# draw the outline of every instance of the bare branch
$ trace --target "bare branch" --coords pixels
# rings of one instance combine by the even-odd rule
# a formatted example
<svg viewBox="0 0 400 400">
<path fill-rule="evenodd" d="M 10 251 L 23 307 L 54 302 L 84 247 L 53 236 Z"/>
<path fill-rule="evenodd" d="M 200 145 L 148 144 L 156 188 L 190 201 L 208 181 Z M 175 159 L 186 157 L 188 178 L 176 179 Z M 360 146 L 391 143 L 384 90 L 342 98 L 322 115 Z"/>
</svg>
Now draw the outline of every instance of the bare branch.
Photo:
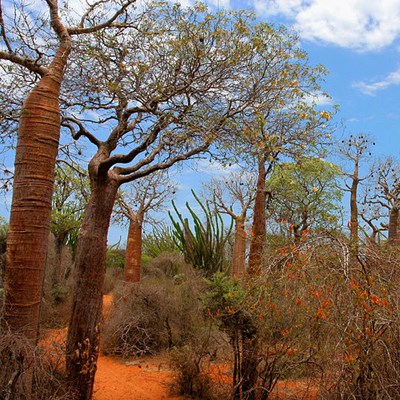
<svg viewBox="0 0 400 400">
<path fill-rule="evenodd" d="M 206 150 L 210 146 L 210 142 L 206 142 L 203 146 L 195 148 L 190 151 L 176 156 L 163 163 L 157 163 L 150 166 L 141 170 L 137 170 L 134 172 L 129 174 L 130 168 L 117 168 L 117 172 L 121 175 L 118 180 L 121 184 L 129 182 L 148 175 L 152 173 L 170 168 L 173 165 L 180 161 L 183 161 Z"/>
<path fill-rule="evenodd" d="M 13 52 L 12 48 L 7 37 L 5 29 L 5 25 L 3 17 L 2 4 L 1 0 L 0 1 L 0 34 L 3 39 L 8 51 L 11 53 Z"/>
<path fill-rule="evenodd" d="M 75 35 L 89 33 L 93 33 L 101 30 L 107 27 L 111 27 L 113 23 L 128 7 L 136 2 L 136 0 L 128 0 L 117 11 L 112 17 L 103 23 L 90 27 L 86 28 L 81 25 L 84 23 L 84 19 L 82 19 L 80 26 L 67 28 L 69 34 L 71 35 Z M 50 0 L 45 0 L 48 1 L 52 1 Z M 97 3 L 94 4 L 97 5 Z"/>
<path fill-rule="evenodd" d="M 36 73 L 41 76 L 43 76 L 48 72 L 48 68 L 45 67 L 37 64 L 35 61 L 26 57 L 21 57 L 13 53 L 9 53 L 2 51 L 0 51 L 0 59 L 6 60 L 11 62 L 22 66 L 26 68 L 30 71 Z"/>
<path fill-rule="evenodd" d="M 139 154 L 147 149 L 150 145 L 154 143 L 158 136 L 161 131 L 167 127 L 170 122 L 168 116 L 163 115 L 147 137 L 144 141 L 127 154 L 116 154 L 104 161 L 100 164 L 99 168 L 106 170 L 110 169 L 114 164 L 121 163 L 126 164 L 130 162 Z"/>
<path fill-rule="evenodd" d="M 81 122 L 75 118 L 71 117 L 64 117 L 61 125 L 69 129 L 74 140 L 78 140 L 79 138 L 83 136 L 87 138 L 92 143 L 98 147 L 100 147 L 103 142 L 99 140 L 85 128 Z M 75 128 L 72 124 L 72 123 L 77 125 L 79 129 L 77 132 Z"/>
</svg>

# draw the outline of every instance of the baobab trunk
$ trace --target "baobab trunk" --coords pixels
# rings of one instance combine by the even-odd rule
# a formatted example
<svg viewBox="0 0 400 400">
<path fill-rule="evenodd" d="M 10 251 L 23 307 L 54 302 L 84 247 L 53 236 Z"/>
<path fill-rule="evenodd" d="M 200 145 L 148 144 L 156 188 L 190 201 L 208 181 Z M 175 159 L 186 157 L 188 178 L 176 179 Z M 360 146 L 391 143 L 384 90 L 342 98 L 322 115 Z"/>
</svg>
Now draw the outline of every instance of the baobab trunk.
<svg viewBox="0 0 400 400">
<path fill-rule="evenodd" d="M 54 173 L 60 133 L 59 93 L 64 70 L 71 47 L 69 37 L 65 37 L 54 59 L 47 72 L 28 96 L 24 102 L 19 123 L 11 213 L 7 240 L 3 324 L 14 333 L 23 334 L 32 344 L 37 342 L 42 287 L 50 229 L 50 219 L 54 181 Z"/>
<path fill-rule="evenodd" d="M 124 275 L 124 280 L 127 282 L 139 282 L 141 277 L 141 267 L 142 245 L 142 224 L 143 216 L 139 215 L 131 219 L 129 227 L 127 245 L 125 260 Z"/>
<path fill-rule="evenodd" d="M 71 393 L 74 399 L 91 400 L 93 393 L 94 378 L 96 371 L 99 352 L 99 327 L 102 315 L 102 295 L 105 272 L 105 265 L 107 249 L 107 235 L 112 211 L 118 188 L 118 182 L 110 180 L 107 176 L 103 178 L 96 177 L 91 184 L 92 191 L 85 210 L 83 222 L 79 238 L 75 262 L 75 286 L 74 290 L 72 314 L 69 326 L 67 342 L 67 370 L 70 380 Z"/>
<path fill-rule="evenodd" d="M 259 158 L 257 185 L 253 214 L 252 237 L 250 245 L 250 249 L 248 271 L 248 275 L 253 276 L 258 276 L 261 272 L 264 252 L 266 239 L 266 222 L 265 215 L 267 191 L 266 190 L 266 178 L 267 172 L 265 168 L 265 158 Z M 246 331 L 242 332 L 243 338 L 242 371 L 243 379 L 242 386 L 244 398 L 248 400 L 255 400 L 255 395 L 254 388 L 256 384 L 258 376 L 257 365 L 258 367 L 258 354 L 257 331 L 250 320 L 246 326 Z"/>
<path fill-rule="evenodd" d="M 241 217 L 237 217 L 235 220 L 235 235 L 233 251 L 232 274 L 234 277 L 238 277 L 244 273 L 245 267 L 246 238 L 245 225 L 245 218 Z"/>
<path fill-rule="evenodd" d="M 265 217 L 266 201 L 267 192 L 265 187 L 266 183 L 266 177 L 265 160 L 260 158 L 258 168 L 258 173 L 257 186 L 253 214 L 252 236 L 250 246 L 248 274 L 253 275 L 258 275 L 261 271 L 266 238 L 266 221 Z"/>
</svg>

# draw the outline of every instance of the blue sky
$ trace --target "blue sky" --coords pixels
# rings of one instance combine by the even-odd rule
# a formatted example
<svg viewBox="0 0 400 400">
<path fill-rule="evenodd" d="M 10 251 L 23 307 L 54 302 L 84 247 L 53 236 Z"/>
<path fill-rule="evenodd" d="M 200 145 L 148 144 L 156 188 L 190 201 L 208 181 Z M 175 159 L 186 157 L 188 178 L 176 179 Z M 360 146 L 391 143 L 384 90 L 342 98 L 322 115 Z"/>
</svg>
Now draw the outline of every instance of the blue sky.
<svg viewBox="0 0 400 400">
<path fill-rule="evenodd" d="M 339 127 L 335 135 L 350 134 L 369 134 L 375 139 L 376 145 L 373 150 L 372 157 L 399 156 L 400 146 L 400 23 L 400 0 L 322 0 L 207 0 L 210 7 L 233 9 L 246 9 L 255 11 L 259 19 L 276 24 L 282 23 L 293 28 L 300 35 L 300 45 L 308 53 L 311 64 L 323 64 L 329 72 L 323 89 L 332 96 L 332 104 L 339 104 L 340 110 L 334 119 Z M 200 187 L 193 175 L 188 172 L 179 176 L 179 188 L 177 202 L 182 206 L 187 199 L 193 204 L 190 192 L 190 187 L 200 192 Z M 201 163 L 200 170 L 203 182 L 222 171 L 216 164 L 212 166 Z M 121 234 L 124 243 L 124 234 L 116 227 L 112 227 L 110 233 L 111 242 Z M 183 4 L 190 4 L 189 0 Z"/>
<path fill-rule="evenodd" d="M 207 3 L 214 8 L 241 9 L 253 10 L 261 20 L 274 23 L 282 23 L 292 27 L 300 36 L 300 44 L 308 53 L 311 64 L 323 64 L 329 72 L 323 89 L 332 96 L 332 103 L 340 105 L 340 110 L 334 119 L 339 126 L 337 134 L 348 133 L 358 134 L 365 133 L 374 137 L 376 141 L 373 156 L 399 156 L 400 144 L 399 134 L 400 86 L 400 0 L 322 0 L 208 0 Z M 199 185 L 190 173 L 186 172 L 178 178 L 180 188 L 178 200 L 180 204 L 191 198 L 190 188 Z M 205 181 L 214 174 L 221 173 L 221 168 L 217 165 L 199 166 Z M 116 227 L 112 227 L 109 241 L 114 242 L 121 236 L 124 243 L 125 232 Z M 185 0 L 181 3 L 189 5 L 192 0 Z M 1 215 L 6 216 L 7 212 L 1 210 Z M 71 0 L 71 3 L 81 3 L 76 0 Z"/>
<path fill-rule="evenodd" d="M 223 2 L 225 6 L 247 8 L 254 10 L 260 18 L 267 21 L 289 25 L 299 34 L 302 47 L 308 52 L 311 64 L 323 64 L 329 72 L 324 88 L 332 97 L 334 103 L 340 105 L 340 111 L 336 117 L 336 122 L 343 122 L 343 129 L 339 129 L 339 135 L 345 129 L 349 134 L 367 133 L 376 138 L 375 154 L 381 156 L 387 155 L 398 156 L 400 140 L 398 139 L 400 98 L 399 94 L 400 76 L 399 54 L 400 50 L 400 0 L 337 0 L 333 2 L 326 0 L 257 0 L 237 1 L 219 0 L 220 6 Z"/>
</svg>

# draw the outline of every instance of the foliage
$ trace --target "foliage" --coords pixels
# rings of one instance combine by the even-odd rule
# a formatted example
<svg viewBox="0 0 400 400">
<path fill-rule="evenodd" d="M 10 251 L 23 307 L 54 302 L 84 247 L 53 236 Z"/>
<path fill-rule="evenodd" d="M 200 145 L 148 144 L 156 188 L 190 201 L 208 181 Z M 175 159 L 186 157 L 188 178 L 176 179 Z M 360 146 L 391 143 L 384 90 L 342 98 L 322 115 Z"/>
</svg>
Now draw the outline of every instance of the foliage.
<svg viewBox="0 0 400 400">
<path fill-rule="evenodd" d="M 341 172 L 338 166 L 317 158 L 302 158 L 295 163 L 283 163 L 277 166 L 272 175 L 266 182 L 266 188 L 271 194 L 269 209 L 270 215 L 286 230 L 308 234 L 314 229 L 322 228 L 328 230 L 332 227 L 337 226 L 340 214 L 340 202 L 342 198 L 342 193 L 337 185 Z"/>
<path fill-rule="evenodd" d="M 210 279 L 206 279 L 208 290 L 203 296 L 203 300 L 210 311 L 219 315 L 223 315 L 225 313 L 230 314 L 241 307 L 243 303 L 245 294 L 242 286 L 239 281 L 223 273 L 215 273 Z"/>
<path fill-rule="evenodd" d="M 157 224 L 159 225 L 154 226 L 151 232 L 144 235 L 143 240 L 143 253 L 148 256 L 155 258 L 162 253 L 167 252 L 171 253 L 178 252 L 179 250 L 174 240 L 173 233 L 171 228 L 162 224 Z"/>
<path fill-rule="evenodd" d="M 233 220 L 231 220 L 231 224 L 227 231 L 225 231 L 222 217 L 218 212 L 211 210 L 209 202 L 203 204 L 192 189 L 192 194 L 203 212 L 205 219 L 204 224 L 187 202 L 186 206 L 192 218 L 193 228 L 193 232 L 190 226 L 188 219 L 181 216 L 174 202 L 172 204 L 179 221 L 175 221 L 171 213 L 169 213 L 173 226 L 173 235 L 176 245 L 185 257 L 185 261 L 208 274 L 212 274 L 219 271 L 226 271 L 228 267 L 225 258 L 225 246 L 229 238 L 232 228 Z"/>
<path fill-rule="evenodd" d="M 126 285 L 115 292 L 112 310 L 104 326 L 103 349 L 107 354 L 115 354 L 127 357 L 149 353 L 153 354 L 162 350 L 182 345 L 192 336 L 196 336 L 196 331 L 200 331 L 204 322 L 199 301 L 199 293 L 202 287 L 201 281 L 188 269 L 178 280 L 165 274 L 161 275 L 144 277 L 140 284 Z"/>
<path fill-rule="evenodd" d="M 108 249 L 106 259 L 106 268 L 108 269 L 113 268 L 117 268 L 124 269 L 125 259 L 125 251 L 120 249 L 112 247 Z"/>
<path fill-rule="evenodd" d="M 0 217 L 0 254 L 2 254 L 4 253 L 6 248 L 6 244 L 8 228 L 8 224 L 6 220 L 4 218 Z"/>
<path fill-rule="evenodd" d="M 83 212 L 88 196 L 89 185 L 87 176 L 84 172 L 77 168 L 73 168 L 69 166 L 65 166 L 61 167 L 62 164 L 56 167 L 55 176 L 55 188 L 53 196 L 50 228 L 57 240 L 61 241 L 61 244 L 68 244 L 74 253 L 76 249 L 78 233 L 83 219 Z"/>
</svg>

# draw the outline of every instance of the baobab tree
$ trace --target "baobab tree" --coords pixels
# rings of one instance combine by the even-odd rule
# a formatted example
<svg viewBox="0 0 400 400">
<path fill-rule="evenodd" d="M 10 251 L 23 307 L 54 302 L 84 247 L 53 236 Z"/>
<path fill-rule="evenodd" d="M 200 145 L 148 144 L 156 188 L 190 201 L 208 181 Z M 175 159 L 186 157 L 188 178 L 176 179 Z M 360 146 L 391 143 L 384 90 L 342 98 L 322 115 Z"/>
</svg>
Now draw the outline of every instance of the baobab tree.
<svg viewBox="0 0 400 400">
<path fill-rule="evenodd" d="M 211 146 L 217 139 L 228 143 L 236 119 L 273 84 L 267 72 L 254 75 L 253 68 L 256 63 L 267 71 L 269 61 L 282 56 L 282 46 L 290 42 L 284 31 L 276 32 L 267 24 L 254 25 L 249 15 L 238 12 L 210 14 L 204 5 L 197 4 L 192 8 L 183 9 L 179 5 L 155 4 L 144 9 L 142 14 L 136 18 L 136 28 L 128 32 L 117 27 L 111 32 L 102 32 L 81 41 L 79 57 L 71 62 L 72 73 L 67 83 L 65 100 L 69 107 L 63 118 L 63 126 L 70 131 L 75 139 L 84 138 L 97 148 L 88 166 L 91 192 L 85 212 L 76 255 L 77 280 L 73 297 L 73 308 L 67 343 L 67 366 L 73 386 L 82 398 L 91 398 L 97 358 L 107 236 L 113 206 L 120 186 L 211 150 Z"/>
<path fill-rule="evenodd" d="M 349 165 L 348 169 L 344 168 L 343 173 L 345 177 L 349 182 L 345 182 L 345 188 L 350 194 L 350 220 L 348 224 L 350 232 L 350 238 L 349 242 L 350 246 L 350 253 L 352 262 L 356 262 L 359 252 L 359 225 L 358 194 L 358 190 L 360 183 L 367 179 L 371 175 L 367 174 L 362 177 L 360 174 L 360 167 L 362 162 L 371 156 L 371 145 L 375 144 L 365 135 L 361 134 L 357 136 L 351 135 L 347 138 L 342 139 L 338 147 L 338 153 Z"/>
<path fill-rule="evenodd" d="M 143 230 L 143 225 L 145 218 L 151 223 L 151 219 L 148 215 L 149 212 L 159 212 L 165 205 L 166 201 L 171 200 L 175 192 L 176 188 L 169 179 L 166 171 L 161 170 L 149 175 L 141 178 L 132 182 L 122 191 L 121 190 L 116 200 L 115 220 L 127 219 L 129 225 L 125 258 L 124 275 L 125 282 L 139 282 L 141 278 L 142 238 Z"/>
<path fill-rule="evenodd" d="M 108 13 L 103 3 L 96 3 L 83 12 L 80 20 L 73 26 L 68 26 L 63 22 L 57 0 L 46 0 L 43 5 L 14 3 L 15 8 L 5 7 L 0 1 L 0 60 L 2 60 L 2 71 L 7 70 L 9 78 L 5 78 L 6 83 L 12 81 L 13 76 L 19 77 L 24 69 L 31 74 L 30 80 L 34 85 L 29 88 L 20 111 L 18 125 L 18 139 L 16 147 L 13 193 L 6 256 L 5 287 L 3 325 L 13 332 L 22 334 L 30 341 L 35 343 L 38 336 L 39 309 L 50 224 L 50 218 L 54 180 L 54 170 L 60 135 L 59 94 L 69 56 L 73 48 L 73 37 L 101 31 L 111 26 L 118 21 L 134 1 L 128 0 L 124 3 L 108 1 Z"/>
<path fill-rule="evenodd" d="M 362 204 L 364 209 L 361 216 L 368 224 L 371 227 L 374 240 L 379 232 L 383 230 L 387 230 L 388 236 L 388 243 L 394 245 L 399 243 L 399 231 L 400 201 L 400 167 L 398 162 L 394 158 L 390 157 L 378 162 L 371 168 L 370 177 L 370 184 L 367 188 Z M 375 224 L 372 223 L 373 220 L 377 220 Z"/>
<path fill-rule="evenodd" d="M 278 74 L 284 75 L 285 79 L 291 74 L 295 75 L 288 80 L 281 83 L 281 95 L 278 105 L 270 101 L 265 106 L 265 112 L 257 108 L 253 124 L 249 126 L 249 121 L 245 121 L 245 143 L 253 144 L 248 153 L 253 159 L 257 169 L 257 179 L 256 194 L 253 212 L 252 237 L 250 247 L 248 273 L 257 275 L 261 271 L 263 256 L 266 240 L 266 215 L 267 199 L 270 192 L 266 184 L 267 176 L 272 173 L 280 158 L 293 159 L 323 152 L 323 146 L 329 142 L 329 132 L 326 125 L 331 118 L 331 113 L 324 111 L 318 111 L 316 103 L 309 103 L 304 94 L 319 90 L 317 83 L 319 77 L 314 75 L 315 71 L 308 66 L 304 65 L 299 66 L 295 61 L 291 69 L 285 65 L 284 73 L 279 72 L 283 67 L 278 68 Z"/>
<path fill-rule="evenodd" d="M 246 247 L 247 237 L 245 226 L 248 216 L 254 201 L 255 195 L 256 180 L 254 174 L 242 170 L 237 172 L 232 172 L 228 175 L 220 178 L 214 178 L 206 187 L 206 191 L 214 201 L 217 211 L 229 215 L 235 222 L 235 228 L 233 249 L 232 256 L 232 265 L 231 272 L 234 277 L 238 277 L 245 272 Z"/>
<path fill-rule="evenodd" d="M 271 194 L 270 211 L 271 216 L 279 222 L 285 222 L 293 236 L 294 243 L 298 245 L 307 232 L 311 233 L 312 228 L 335 226 L 338 220 L 340 208 L 339 204 L 342 198 L 342 193 L 338 187 L 338 179 L 340 175 L 340 168 L 336 165 L 317 158 L 305 158 L 292 162 L 279 164 L 272 175 L 267 181 L 266 185 Z"/>
</svg>

